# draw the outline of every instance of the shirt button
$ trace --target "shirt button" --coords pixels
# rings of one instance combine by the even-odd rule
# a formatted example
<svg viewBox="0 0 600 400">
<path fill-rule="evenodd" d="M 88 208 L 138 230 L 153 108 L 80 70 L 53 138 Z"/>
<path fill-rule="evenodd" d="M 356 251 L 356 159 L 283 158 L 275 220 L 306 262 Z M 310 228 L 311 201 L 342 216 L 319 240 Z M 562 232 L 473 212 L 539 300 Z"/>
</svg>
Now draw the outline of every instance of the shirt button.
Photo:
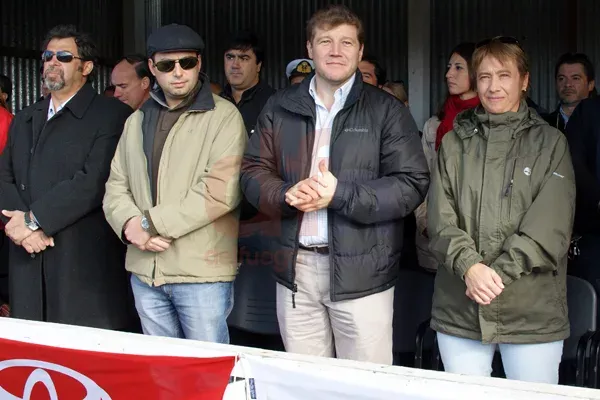
<svg viewBox="0 0 600 400">
<path fill-rule="evenodd" d="M 23 184 L 21 184 L 21 190 L 24 191 L 26 190 L 26 186 Z"/>
<path fill-rule="evenodd" d="M 30 253 L 30 257 L 33 259 L 37 258 L 36 257 L 36 255 L 32 253 L 31 255 Z"/>
<path fill-rule="evenodd" d="M 481 255 L 482 257 L 486 257 L 487 253 L 486 251 L 481 251 Z"/>
<path fill-rule="evenodd" d="M 34 148 L 31 148 L 30 150 L 30 154 L 33 154 L 34 152 Z"/>
</svg>

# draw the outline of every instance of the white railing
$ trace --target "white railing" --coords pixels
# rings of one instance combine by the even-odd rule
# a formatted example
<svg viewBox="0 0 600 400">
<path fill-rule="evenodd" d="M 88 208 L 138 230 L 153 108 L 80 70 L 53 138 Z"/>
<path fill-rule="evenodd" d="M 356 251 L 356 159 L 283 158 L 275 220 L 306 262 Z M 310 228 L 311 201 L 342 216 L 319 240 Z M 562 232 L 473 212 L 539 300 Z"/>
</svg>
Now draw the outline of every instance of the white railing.
<svg viewBox="0 0 600 400">
<path fill-rule="evenodd" d="M 229 385 L 224 399 L 233 400 L 250 398 L 245 389 L 252 377 L 257 400 L 357 400 L 361 399 L 378 400 L 451 400 L 493 400 L 497 399 L 528 400 L 600 399 L 600 391 L 572 387 L 525 383 L 502 379 L 469 377 L 439 372 L 392 366 L 386 366 L 342 360 L 320 358 L 242 347 L 176 339 L 154 337 L 64 325 L 0 318 L 0 338 L 56 347 L 123 354 L 158 355 L 189 357 L 218 357 L 236 355 L 241 359 L 234 369 L 233 375 L 248 378 Z"/>
</svg>

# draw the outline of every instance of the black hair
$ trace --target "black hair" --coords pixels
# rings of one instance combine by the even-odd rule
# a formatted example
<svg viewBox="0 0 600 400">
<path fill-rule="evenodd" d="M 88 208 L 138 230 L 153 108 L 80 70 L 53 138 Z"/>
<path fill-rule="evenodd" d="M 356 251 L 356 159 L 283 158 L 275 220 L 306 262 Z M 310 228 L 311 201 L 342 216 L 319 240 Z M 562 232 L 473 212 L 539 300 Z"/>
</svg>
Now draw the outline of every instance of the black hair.
<svg viewBox="0 0 600 400">
<path fill-rule="evenodd" d="M 567 64 L 581 64 L 583 67 L 588 81 L 595 81 L 595 73 L 594 66 L 588 56 L 582 53 L 566 53 L 561 56 L 558 60 L 555 67 L 555 80 L 558 76 L 559 70 L 562 65 Z"/>
<path fill-rule="evenodd" d="M 377 85 L 384 85 L 387 80 L 387 74 L 385 69 L 380 63 L 376 57 L 372 55 L 367 55 L 362 57 L 361 61 L 368 62 L 374 66 L 375 75 L 377 80 Z"/>
<path fill-rule="evenodd" d="M 473 54 L 474 54 L 476 47 L 475 43 L 466 42 L 458 45 L 451 51 L 449 59 L 453 54 L 457 54 L 462 57 L 466 61 L 469 74 L 470 82 L 470 89 L 475 91 L 476 85 L 476 75 L 474 71 L 471 66 Z"/>
<path fill-rule="evenodd" d="M 470 90 L 476 91 L 476 76 L 475 72 L 471 66 L 472 60 L 473 55 L 476 49 L 476 44 L 471 42 L 463 42 L 454 47 L 450 53 L 448 59 L 450 59 L 453 54 L 457 54 L 463 58 L 466 62 L 469 74 Z M 438 111 L 436 115 L 440 121 L 444 118 L 444 105 L 450 95 L 448 93 L 445 98 Z"/>
<path fill-rule="evenodd" d="M 73 38 L 76 44 L 78 52 L 78 56 L 84 61 L 92 61 L 96 67 L 98 60 L 98 51 L 96 46 L 90 35 L 84 32 L 79 31 L 74 25 L 58 25 L 53 28 L 47 33 L 43 43 L 42 49 L 46 49 L 50 41 L 54 39 L 64 39 Z M 95 68 L 94 68 L 88 77 L 88 80 L 92 80 L 95 73 Z"/>
<path fill-rule="evenodd" d="M 139 54 L 132 54 L 124 57 L 117 62 L 119 63 L 124 60 L 128 62 L 129 64 L 134 66 L 137 75 L 140 80 L 146 78 L 148 78 L 150 82 L 150 88 L 152 88 L 154 81 L 154 77 L 150 71 L 148 64 L 148 59 L 146 56 Z"/>
<path fill-rule="evenodd" d="M 256 63 L 259 64 L 264 61 L 264 51 L 260 45 L 258 38 L 256 34 L 250 31 L 246 30 L 241 31 L 237 32 L 231 37 L 225 50 L 225 51 L 232 50 L 246 51 L 251 49 L 254 53 L 256 57 Z"/>
<path fill-rule="evenodd" d="M 7 76 L 0 74 L 0 91 L 7 94 L 7 103 L 10 102 L 12 94 L 12 83 L 10 79 Z"/>
</svg>

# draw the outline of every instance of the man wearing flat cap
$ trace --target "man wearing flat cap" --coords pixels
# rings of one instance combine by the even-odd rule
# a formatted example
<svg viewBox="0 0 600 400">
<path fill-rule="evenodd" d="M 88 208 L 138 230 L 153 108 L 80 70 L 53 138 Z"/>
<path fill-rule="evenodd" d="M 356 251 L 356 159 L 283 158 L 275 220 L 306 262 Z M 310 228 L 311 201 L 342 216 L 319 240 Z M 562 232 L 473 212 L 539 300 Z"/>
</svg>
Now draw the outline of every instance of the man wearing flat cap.
<svg viewBox="0 0 600 400">
<path fill-rule="evenodd" d="M 287 65 L 286 70 L 286 74 L 289 81 L 291 85 L 298 84 L 302 82 L 306 77 L 313 73 L 314 69 L 314 64 L 312 60 L 308 59 L 297 59 L 292 61 Z"/>
<path fill-rule="evenodd" d="M 208 77 L 200 73 L 204 44 L 199 35 L 187 26 L 173 24 L 158 29 L 148 39 L 147 52 L 149 67 L 159 86 L 146 103 L 128 119 L 111 166 L 111 174 L 106 186 L 104 209 L 107 219 L 116 233 L 128 246 L 126 267 L 132 274 L 131 281 L 136 307 L 146 334 L 224 343 L 230 342 L 226 321 L 233 305 L 233 281 L 237 272 L 237 247 L 238 219 L 235 210 L 240 201 L 239 175 L 241 161 L 247 138 L 242 117 L 234 105 L 218 96 L 212 94 Z"/>
</svg>

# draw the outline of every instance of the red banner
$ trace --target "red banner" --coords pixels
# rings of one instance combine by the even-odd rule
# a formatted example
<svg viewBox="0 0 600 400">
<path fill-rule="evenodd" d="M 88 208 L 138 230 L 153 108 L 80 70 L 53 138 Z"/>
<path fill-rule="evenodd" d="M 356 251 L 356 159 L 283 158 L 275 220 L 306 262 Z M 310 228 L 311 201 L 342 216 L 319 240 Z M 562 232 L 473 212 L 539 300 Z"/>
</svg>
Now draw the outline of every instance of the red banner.
<svg viewBox="0 0 600 400">
<path fill-rule="evenodd" d="M 136 399 L 153 400 L 173 399 L 182 400 L 222 400 L 236 357 L 197 358 L 131 355 L 67 349 L 0 339 L 0 399 L 13 400 L 132 400 Z"/>
</svg>

